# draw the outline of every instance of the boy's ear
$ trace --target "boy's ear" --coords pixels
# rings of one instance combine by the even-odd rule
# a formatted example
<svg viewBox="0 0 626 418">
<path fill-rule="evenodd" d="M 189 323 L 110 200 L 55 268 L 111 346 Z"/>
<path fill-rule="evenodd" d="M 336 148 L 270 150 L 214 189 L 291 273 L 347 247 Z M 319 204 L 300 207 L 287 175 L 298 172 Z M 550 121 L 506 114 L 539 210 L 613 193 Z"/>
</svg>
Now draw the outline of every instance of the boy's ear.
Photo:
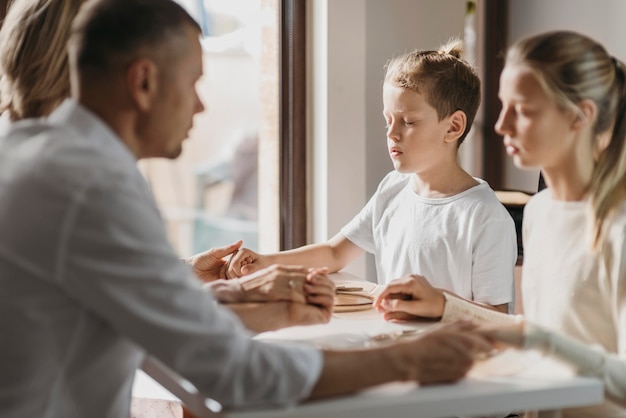
<svg viewBox="0 0 626 418">
<path fill-rule="evenodd" d="M 158 67 L 154 61 L 147 59 L 138 59 L 131 64 L 127 71 L 127 83 L 129 92 L 138 109 L 144 112 L 149 111 L 157 99 L 157 95 L 159 86 Z"/>
<path fill-rule="evenodd" d="M 455 142 L 464 134 L 467 123 L 467 117 L 465 113 L 461 110 L 457 110 L 449 116 L 449 124 L 448 129 L 444 138 L 445 142 Z"/>
</svg>

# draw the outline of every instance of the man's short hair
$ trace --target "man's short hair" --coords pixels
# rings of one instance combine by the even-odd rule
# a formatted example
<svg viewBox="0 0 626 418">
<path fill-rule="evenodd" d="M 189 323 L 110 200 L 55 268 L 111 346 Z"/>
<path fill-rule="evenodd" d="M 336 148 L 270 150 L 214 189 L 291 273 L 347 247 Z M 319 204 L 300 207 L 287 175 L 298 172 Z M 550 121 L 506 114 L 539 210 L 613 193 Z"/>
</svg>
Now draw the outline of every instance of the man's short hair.
<svg viewBox="0 0 626 418">
<path fill-rule="evenodd" d="M 171 0 L 89 0 L 82 8 L 73 23 L 72 32 L 68 45 L 72 67 L 82 74 L 105 74 L 116 67 L 128 65 L 142 52 L 158 50 L 159 46 L 173 37 L 182 35 L 190 27 L 201 31 L 197 22 L 178 4 Z"/>
</svg>

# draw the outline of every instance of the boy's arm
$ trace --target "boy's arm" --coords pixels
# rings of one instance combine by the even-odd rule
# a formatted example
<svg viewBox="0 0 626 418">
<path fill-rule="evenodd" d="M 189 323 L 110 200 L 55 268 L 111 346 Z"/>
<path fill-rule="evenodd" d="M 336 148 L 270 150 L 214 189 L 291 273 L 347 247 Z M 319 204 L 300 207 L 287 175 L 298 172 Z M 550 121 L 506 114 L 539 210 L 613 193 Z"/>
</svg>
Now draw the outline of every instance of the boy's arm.
<svg viewBox="0 0 626 418">
<path fill-rule="evenodd" d="M 313 244 L 281 252 L 269 254 L 259 254 L 246 248 L 240 249 L 230 260 L 227 272 L 227 277 L 232 278 L 247 275 L 274 264 L 303 266 L 315 268 L 328 268 L 329 274 L 340 270 L 365 251 L 354 244 L 342 234 L 339 233 L 325 243 Z"/>
</svg>

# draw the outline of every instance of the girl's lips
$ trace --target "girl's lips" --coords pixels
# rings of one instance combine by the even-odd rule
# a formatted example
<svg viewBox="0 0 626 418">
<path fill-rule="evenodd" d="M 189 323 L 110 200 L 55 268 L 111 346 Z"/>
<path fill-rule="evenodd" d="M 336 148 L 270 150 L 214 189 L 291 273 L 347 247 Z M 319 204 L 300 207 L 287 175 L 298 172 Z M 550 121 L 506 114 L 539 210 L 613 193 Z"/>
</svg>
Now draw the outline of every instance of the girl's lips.
<svg viewBox="0 0 626 418">
<path fill-rule="evenodd" d="M 510 145 L 505 145 L 505 147 L 507 154 L 512 155 L 516 154 L 520 151 L 519 150 L 518 148 L 514 146 L 509 144 Z"/>
<path fill-rule="evenodd" d="M 511 142 L 505 140 L 504 143 L 505 149 L 507 153 L 507 154 L 512 155 L 517 154 L 519 151 L 518 147 L 514 146 Z"/>
<path fill-rule="evenodd" d="M 402 154 L 402 152 L 396 149 L 392 149 L 394 148 L 390 149 L 390 151 L 389 151 L 391 156 L 397 156 L 401 154 Z"/>
</svg>

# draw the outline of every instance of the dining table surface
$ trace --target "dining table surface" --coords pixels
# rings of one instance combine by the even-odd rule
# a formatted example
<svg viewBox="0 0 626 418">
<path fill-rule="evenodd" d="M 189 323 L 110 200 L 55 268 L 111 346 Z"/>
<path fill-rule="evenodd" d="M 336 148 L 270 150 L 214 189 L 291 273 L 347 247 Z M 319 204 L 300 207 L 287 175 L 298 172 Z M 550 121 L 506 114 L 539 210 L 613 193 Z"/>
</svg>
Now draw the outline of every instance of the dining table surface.
<svg viewBox="0 0 626 418">
<path fill-rule="evenodd" d="M 504 417 L 512 412 L 531 411 L 540 418 L 558 418 L 562 409 L 599 404 L 604 398 L 602 381 L 595 378 L 577 376 L 565 365 L 532 351 L 505 350 L 485 360 L 477 362 L 465 378 L 454 384 L 423 386 L 413 383 L 391 383 L 378 386 L 347 396 L 306 402 L 286 407 L 260 408 L 248 410 L 221 411 L 218 404 L 202 395 L 189 383 L 150 357 L 143 370 L 137 373 L 132 395 L 151 398 L 180 399 L 197 418 L 219 416 L 235 418 L 314 417 L 366 418 L 383 417 L 441 418 L 452 417 Z M 273 344 L 312 344 L 318 347 L 338 350 L 373 347 L 406 338 L 416 338 L 441 326 L 440 322 L 426 321 L 415 321 L 396 323 L 386 321 L 371 305 L 371 301 L 382 287 L 346 273 L 336 273 L 331 276 L 345 298 L 339 299 L 331 320 L 325 324 L 291 327 L 259 334 L 255 338 Z"/>
</svg>

